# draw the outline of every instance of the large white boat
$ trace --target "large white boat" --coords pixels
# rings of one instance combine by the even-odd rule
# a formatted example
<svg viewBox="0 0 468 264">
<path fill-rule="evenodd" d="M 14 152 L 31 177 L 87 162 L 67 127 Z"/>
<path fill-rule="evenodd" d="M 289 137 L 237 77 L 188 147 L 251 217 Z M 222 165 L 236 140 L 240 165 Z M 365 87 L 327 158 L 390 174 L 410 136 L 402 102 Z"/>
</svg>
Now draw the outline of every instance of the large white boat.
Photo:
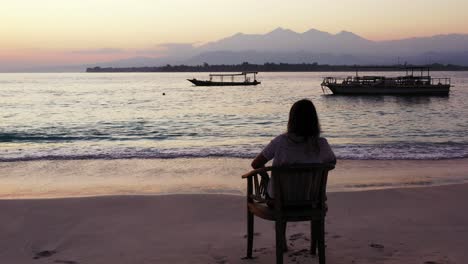
<svg viewBox="0 0 468 264">
<path fill-rule="evenodd" d="M 392 77 L 378 76 L 358 76 L 357 70 L 355 76 L 349 76 L 340 80 L 334 77 L 325 77 L 321 85 L 323 90 L 325 91 L 325 87 L 329 88 L 333 94 L 342 95 L 377 95 L 375 94 L 390 95 L 448 95 L 450 90 L 451 84 L 450 78 L 432 78 L 429 73 L 429 68 L 425 67 L 412 67 L 410 68 L 405 68 L 406 72 L 405 76 Z M 421 74 L 414 75 L 415 71 Z"/>
</svg>

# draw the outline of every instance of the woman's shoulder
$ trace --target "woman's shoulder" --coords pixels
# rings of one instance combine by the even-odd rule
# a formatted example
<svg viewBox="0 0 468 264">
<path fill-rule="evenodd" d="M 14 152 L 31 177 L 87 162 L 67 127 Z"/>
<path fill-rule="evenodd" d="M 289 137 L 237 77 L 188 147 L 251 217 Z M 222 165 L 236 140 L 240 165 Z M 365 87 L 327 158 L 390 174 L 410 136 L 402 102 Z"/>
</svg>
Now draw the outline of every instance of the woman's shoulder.
<svg viewBox="0 0 468 264">
<path fill-rule="evenodd" d="M 319 145 L 329 145 L 328 140 L 324 137 L 319 137 L 318 141 Z"/>
<path fill-rule="evenodd" d="M 284 143 L 284 138 L 285 138 L 284 134 L 280 134 L 271 140 L 269 144 L 263 149 L 262 154 L 267 160 L 270 160 L 274 158 L 276 154 L 278 149 L 282 148 L 282 146 Z"/>
<path fill-rule="evenodd" d="M 287 137 L 287 133 L 283 133 L 279 135 L 272 139 L 272 141 L 280 141 L 287 140 L 288 136 Z"/>
<path fill-rule="evenodd" d="M 286 143 L 287 143 L 288 138 L 286 133 L 282 133 L 284 134 L 281 134 L 277 136 L 272 139 L 270 144 L 277 145 L 282 145 Z"/>
<path fill-rule="evenodd" d="M 293 137 L 293 139 L 291 139 L 291 136 L 286 133 L 282 133 L 271 140 L 272 143 L 274 144 L 283 145 L 281 144 L 292 145 L 298 145 L 298 142 L 300 143 L 299 145 L 303 145 L 304 142 Z M 319 137 L 318 142 L 319 145 L 322 146 L 328 146 L 329 144 L 326 138 L 324 137 Z"/>
</svg>

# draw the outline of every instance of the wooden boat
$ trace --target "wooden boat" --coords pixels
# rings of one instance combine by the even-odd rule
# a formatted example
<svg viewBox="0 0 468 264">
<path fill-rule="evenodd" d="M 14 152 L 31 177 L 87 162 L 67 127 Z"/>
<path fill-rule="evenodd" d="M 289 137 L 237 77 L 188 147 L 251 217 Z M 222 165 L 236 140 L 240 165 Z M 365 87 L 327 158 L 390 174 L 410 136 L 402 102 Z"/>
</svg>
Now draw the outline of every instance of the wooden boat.
<svg viewBox="0 0 468 264">
<path fill-rule="evenodd" d="M 208 80 L 187 79 L 189 81 L 195 85 L 198 86 L 238 86 L 253 85 L 257 85 L 261 83 L 262 82 L 257 81 L 256 78 L 256 74 L 258 74 L 258 72 L 241 72 L 243 73 L 229 74 L 211 74 L 209 75 L 210 79 Z M 244 78 L 240 81 L 235 81 L 235 76 L 243 76 Z M 249 74 L 253 74 L 253 81 L 251 81 L 250 77 L 248 77 Z M 213 78 L 218 78 L 218 80 L 213 82 Z M 227 77 L 228 79 L 229 80 L 225 81 Z"/>
<path fill-rule="evenodd" d="M 325 93 L 324 87 L 329 88 L 333 94 L 344 95 L 448 95 L 450 90 L 451 84 L 450 78 L 432 78 L 429 74 L 429 68 L 425 67 L 413 67 L 409 68 L 406 68 L 406 75 L 397 77 L 373 76 L 359 76 L 356 70 L 356 76 L 349 76 L 339 81 L 334 77 L 324 77 L 322 84 L 322 89 Z M 420 75 L 414 76 L 414 70 L 419 70 L 421 71 Z"/>
</svg>

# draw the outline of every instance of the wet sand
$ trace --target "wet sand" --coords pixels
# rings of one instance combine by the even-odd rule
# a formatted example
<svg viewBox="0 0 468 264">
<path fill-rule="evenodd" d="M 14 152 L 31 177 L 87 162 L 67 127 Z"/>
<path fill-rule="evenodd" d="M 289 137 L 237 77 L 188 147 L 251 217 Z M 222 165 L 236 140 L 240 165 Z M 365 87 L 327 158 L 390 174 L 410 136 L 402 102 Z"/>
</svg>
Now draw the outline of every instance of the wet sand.
<svg viewBox="0 0 468 264">
<path fill-rule="evenodd" d="M 0 200 L 0 263 L 64 263 L 68 264 L 123 263 L 274 263 L 274 229 L 272 223 L 255 218 L 254 260 L 240 260 L 245 254 L 246 238 L 245 198 L 241 196 L 211 194 L 191 195 L 130 196 L 113 196 L 57 199 L 11 200 Z M 446 186 L 363 191 L 359 192 L 338 192 L 329 194 L 329 212 L 326 223 L 327 263 L 416 263 L 427 264 L 466 263 L 468 259 L 468 220 L 468 183 Z M 307 254 L 309 234 L 307 223 L 288 224 L 287 234 L 290 251 L 285 254 L 285 263 L 318 263 L 318 259 Z"/>
<path fill-rule="evenodd" d="M 177 159 L 129 159 L 107 160 L 49 160 L 6 162 L 0 162 L 0 199 L 78 197 L 104 195 L 176 194 L 186 193 L 195 194 L 200 193 L 211 194 L 216 193 L 241 195 L 245 193 L 245 182 L 241 180 L 240 176 L 249 170 L 251 160 L 236 158 L 197 158 L 189 159 L 179 158 Z M 328 192 L 356 191 L 391 188 L 414 187 L 462 183 L 468 183 L 468 159 L 456 159 L 452 160 L 339 160 L 336 169 L 330 173 L 328 184 Z"/>
</svg>

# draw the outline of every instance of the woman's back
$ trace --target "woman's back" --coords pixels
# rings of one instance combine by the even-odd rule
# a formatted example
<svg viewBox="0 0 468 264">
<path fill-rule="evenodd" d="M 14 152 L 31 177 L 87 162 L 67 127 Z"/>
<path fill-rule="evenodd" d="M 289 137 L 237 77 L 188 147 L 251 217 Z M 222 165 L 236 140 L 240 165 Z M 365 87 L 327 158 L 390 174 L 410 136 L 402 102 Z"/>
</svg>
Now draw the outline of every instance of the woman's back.
<svg viewBox="0 0 468 264">
<path fill-rule="evenodd" d="M 336 163 L 336 159 L 334 154 L 325 138 L 320 137 L 320 125 L 317 113 L 314 105 L 310 100 L 304 99 L 294 103 L 290 110 L 288 123 L 287 132 L 274 138 L 256 158 L 252 162 L 252 168 L 258 168 L 263 167 L 268 161 L 273 159 L 273 166 L 277 166 L 294 164 L 315 163 Z M 268 192 L 273 198 L 273 179 L 268 183 Z"/>
<path fill-rule="evenodd" d="M 321 137 L 316 140 L 309 138 L 308 139 L 291 133 L 285 133 L 278 136 L 271 141 L 262 152 L 262 155 L 268 160 L 273 159 L 273 166 L 277 166 L 293 164 L 310 163 L 323 163 L 334 162 L 335 156 L 326 139 Z"/>
<path fill-rule="evenodd" d="M 273 159 L 273 166 L 277 166 L 297 164 L 316 163 L 335 163 L 336 159 L 334 154 L 329 145 L 326 139 L 321 137 L 316 140 L 309 138 L 307 139 L 303 137 L 297 136 L 291 133 L 284 133 L 273 139 L 260 154 L 267 160 Z M 269 196 L 273 198 L 274 196 L 273 191 L 274 187 L 273 179 L 270 179 L 267 189 Z"/>
</svg>

